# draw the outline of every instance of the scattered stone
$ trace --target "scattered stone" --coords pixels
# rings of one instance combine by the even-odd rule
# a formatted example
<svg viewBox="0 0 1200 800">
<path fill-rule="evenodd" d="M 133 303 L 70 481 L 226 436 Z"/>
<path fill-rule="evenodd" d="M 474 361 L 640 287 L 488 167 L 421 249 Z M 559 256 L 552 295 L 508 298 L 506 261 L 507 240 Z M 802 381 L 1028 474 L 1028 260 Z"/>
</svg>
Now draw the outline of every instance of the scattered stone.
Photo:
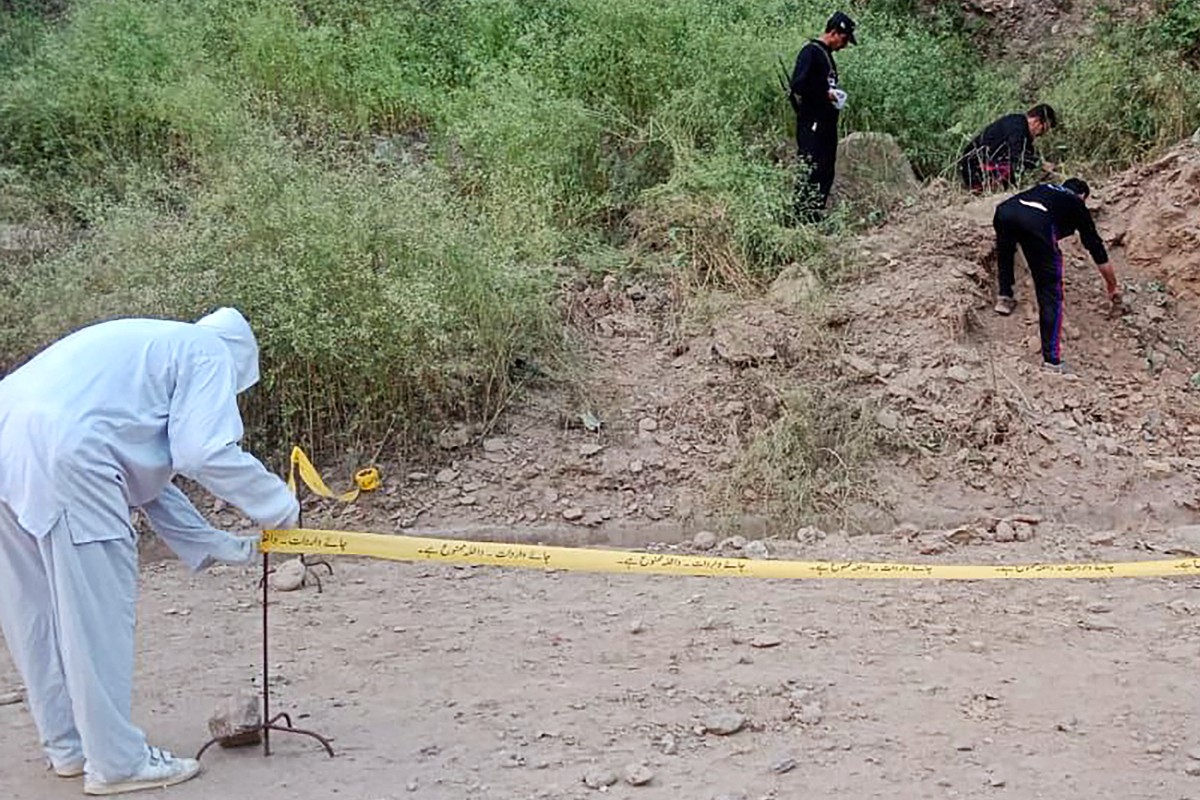
<svg viewBox="0 0 1200 800">
<path fill-rule="evenodd" d="M 597 454 L 604 449 L 603 445 L 595 443 L 587 443 L 580 446 L 579 450 L 580 456 L 589 457 Z"/>
<path fill-rule="evenodd" d="M 661 750 L 664 755 L 676 755 L 678 752 L 678 740 L 673 734 L 667 733 L 661 738 Z"/>
<path fill-rule="evenodd" d="M 713 796 L 713 800 L 747 800 L 747 794 L 740 792 L 735 793 L 724 793 Z"/>
<path fill-rule="evenodd" d="M 430 476 L 428 472 L 415 471 L 407 474 L 406 479 L 411 482 L 418 482 L 428 480 Z"/>
<path fill-rule="evenodd" d="M 251 691 L 244 690 L 222 703 L 208 720 L 210 735 L 217 740 L 221 747 L 228 748 L 254 745 L 261 742 L 261 732 L 262 718 L 258 694 Z"/>
<path fill-rule="evenodd" d="M 771 634 L 762 634 L 752 639 L 749 643 L 751 647 L 761 649 L 766 649 L 779 646 L 782 642 L 781 637 Z"/>
<path fill-rule="evenodd" d="M 410 779 L 406 784 L 406 792 L 413 793 L 417 791 L 419 787 L 419 782 L 415 779 Z"/>
<path fill-rule="evenodd" d="M 507 441 L 502 438 L 496 437 L 485 439 L 482 443 L 483 451 L 490 453 L 494 453 L 503 452 L 507 447 Z"/>
<path fill-rule="evenodd" d="M 805 704 L 800 708 L 796 718 L 801 723 L 807 725 L 815 725 L 820 723 L 823 719 L 823 709 L 820 703 L 815 701 Z"/>
<path fill-rule="evenodd" d="M 631 764 L 624 767 L 625 782 L 632 786 L 643 786 L 649 784 L 653 780 L 654 774 L 649 768 L 641 764 Z"/>
<path fill-rule="evenodd" d="M 716 545 L 717 541 L 716 534 L 710 531 L 699 531 L 693 538 L 693 544 L 697 549 L 706 550 L 712 549 Z"/>
<path fill-rule="evenodd" d="M 770 553 L 768 547 L 763 541 L 756 540 L 750 542 L 745 545 L 744 550 L 746 557 L 755 560 L 770 560 Z"/>
<path fill-rule="evenodd" d="M 1117 536 L 1116 532 L 1110 531 L 1095 534 L 1088 538 L 1089 544 L 1096 546 L 1111 546 L 1115 544 Z"/>
<path fill-rule="evenodd" d="M 638 458 L 630 462 L 629 467 L 630 472 L 634 474 L 639 474 L 644 471 L 644 462 Z"/>
<path fill-rule="evenodd" d="M 741 713 L 730 711 L 718 711 L 710 714 L 705 718 L 703 725 L 704 731 L 711 734 L 723 736 L 735 734 L 745 726 L 746 718 Z"/>
<path fill-rule="evenodd" d="M 1145 749 L 1145 753 L 1152 755 L 1160 755 L 1164 753 L 1165 747 L 1160 743 L 1151 743 Z"/>
<path fill-rule="evenodd" d="M 997 525 L 995 531 L 995 541 L 1002 543 L 1007 543 L 1016 541 L 1016 534 L 1013 525 L 1007 520 L 1001 520 Z"/>
<path fill-rule="evenodd" d="M 630 623 L 629 632 L 634 635 L 642 633 L 645 629 L 644 621 L 640 619 L 635 619 Z"/>
<path fill-rule="evenodd" d="M 826 533 L 817 527 L 811 526 L 805 526 L 798 529 L 794 535 L 795 540 L 803 543 L 810 544 L 822 541 L 826 538 Z"/>
<path fill-rule="evenodd" d="M 888 431 L 894 431 L 899 428 L 900 422 L 898 415 L 894 412 L 888 409 L 880 409 L 875 416 L 875 420 L 878 425 Z"/>
<path fill-rule="evenodd" d="M 925 590 L 918 590 L 911 595 L 911 599 L 916 602 L 938 605 L 942 604 L 946 601 L 943 596 L 937 592 Z"/>
<path fill-rule="evenodd" d="M 866 376 L 873 376 L 878 373 L 875 365 L 866 359 L 862 358 L 851 353 L 846 353 L 843 358 L 846 364 L 856 371 Z"/>
<path fill-rule="evenodd" d="M 1194 747 L 1185 752 L 1188 758 L 1196 761 L 1200 761 L 1200 747 Z"/>
<path fill-rule="evenodd" d="M 473 506 L 478 503 L 477 496 L 472 494 L 461 496 L 458 501 L 460 505 L 467 506 Z"/>
<path fill-rule="evenodd" d="M 1096 614 L 1104 614 L 1109 613 L 1114 609 L 1111 605 L 1101 602 L 1094 602 L 1087 605 L 1086 609 L 1089 613 Z"/>
<path fill-rule="evenodd" d="M 603 768 L 593 768 L 585 773 L 582 779 L 584 784 L 589 788 L 597 790 L 602 790 L 617 783 L 619 779 L 616 773 L 611 770 Z"/>
<path fill-rule="evenodd" d="M 1143 466 L 1152 477 L 1164 477 L 1172 475 L 1175 471 L 1171 464 L 1167 462 L 1158 460 L 1148 459 L 1143 462 Z"/>
<path fill-rule="evenodd" d="M 989 777 L 988 785 L 993 788 L 1003 788 L 1006 784 L 1006 779 L 996 776 Z"/>
<path fill-rule="evenodd" d="M 747 541 L 744 536 L 736 535 L 723 540 L 720 544 L 721 549 L 727 549 L 741 550 L 746 547 Z"/>
<path fill-rule="evenodd" d="M 1016 521 L 1013 526 L 1016 539 L 1019 543 L 1029 541 L 1034 537 L 1035 533 L 1033 526 L 1026 522 Z"/>
<path fill-rule="evenodd" d="M 961 366 L 957 365 L 947 369 L 947 377 L 952 380 L 958 383 L 968 383 L 971 379 L 968 370 Z"/>
<path fill-rule="evenodd" d="M 659 426 L 658 421 L 650 417 L 645 417 L 640 420 L 638 424 L 639 431 L 646 433 L 649 433 L 657 431 Z"/>
<path fill-rule="evenodd" d="M 438 483 L 451 483 L 458 479 L 460 475 L 459 471 L 450 468 L 446 468 L 441 470 L 436 474 L 435 479 Z"/>
<path fill-rule="evenodd" d="M 1200 777 L 1200 764 L 1190 764 L 1185 767 L 1184 771 L 1188 776 L 1195 777 Z"/>
<path fill-rule="evenodd" d="M 568 521 L 574 521 L 582 518 L 584 513 L 582 509 L 576 506 L 572 506 L 563 510 L 562 513 L 563 518 Z"/>
<path fill-rule="evenodd" d="M 286 561 L 279 565 L 270 576 L 272 589 L 285 592 L 297 590 L 304 584 L 306 573 L 306 567 L 298 557 Z"/>
<path fill-rule="evenodd" d="M 985 649 L 985 643 L 976 639 L 975 641 L 970 642 L 969 649 L 974 653 L 983 653 Z"/>
<path fill-rule="evenodd" d="M 785 774 L 792 771 L 797 767 L 797 763 L 795 759 L 790 757 L 786 757 L 775 761 L 769 766 L 769 771 L 778 774 Z"/>
<path fill-rule="evenodd" d="M 24 698 L 24 692 L 20 690 L 0 694 L 0 707 L 17 704 L 22 702 Z"/>
<path fill-rule="evenodd" d="M 451 450 L 457 449 L 466 446 L 470 440 L 470 434 L 465 426 L 458 426 L 453 429 L 442 431 L 438 436 L 438 444 L 442 449 Z"/>
</svg>

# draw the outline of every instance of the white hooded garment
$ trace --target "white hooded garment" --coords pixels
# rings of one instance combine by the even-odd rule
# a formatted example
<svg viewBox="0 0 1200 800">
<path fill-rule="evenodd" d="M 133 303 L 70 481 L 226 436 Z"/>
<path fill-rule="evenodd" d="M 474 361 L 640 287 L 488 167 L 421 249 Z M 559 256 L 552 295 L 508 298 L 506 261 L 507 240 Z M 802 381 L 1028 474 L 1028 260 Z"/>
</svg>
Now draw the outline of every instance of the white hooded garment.
<svg viewBox="0 0 1200 800">
<path fill-rule="evenodd" d="M 265 528 L 291 526 L 299 506 L 286 484 L 238 446 L 243 430 L 235 396 L 258 380 L 258 350 L 248 323 L 236 310 L 222 309 L 194 324 L 130 318 L 97 324 L 67 336 L 0 381 L 0 620 L 9 649 L 24 679 L 45 752 L 56 767 L 86 760 L 89 775 L 111 782 L 134 774 L 148 757 L 144 736 L 130 721 L 133 662 L 133 625 L 137 590 L 136 551 L 129 509 L 141 506 L 162 538 L 194 570 L 214 560 L 239 560 L 251 552 L 244 541 L 211 527 L 170 480 L 176 474 L 187 476 L 234 505 Z"/>
</svg>

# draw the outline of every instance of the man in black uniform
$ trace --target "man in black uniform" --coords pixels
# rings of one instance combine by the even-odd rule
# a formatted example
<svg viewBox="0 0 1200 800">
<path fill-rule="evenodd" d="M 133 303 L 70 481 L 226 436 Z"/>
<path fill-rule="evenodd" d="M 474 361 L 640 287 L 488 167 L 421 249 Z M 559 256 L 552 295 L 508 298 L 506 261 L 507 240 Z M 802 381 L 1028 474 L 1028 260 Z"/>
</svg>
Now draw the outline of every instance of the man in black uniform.
<svg viewBox="0 0 1200 800">
<path fill-rule="evenodd" d="M 1037 169 L 1041 163 L 1033 141 L 1054 128 L 1057 123 L 1057 114 L 1048 104 L 1037 104 L 1024 114 L 1016 113 L 1003 116 L 988 126 L 966 146 L 959 160 L 959 171 L 965 186 L 974 192 L 1016 186 L 1023 172 Z M 1044 164 L 1045 171 L 1052 171 L 1053 164 Z"/>
<path fill-rule="evenodd" d="M 839 10 L 828 19 L 823 36 L 809 42 L 800 50 L 791 76 L 789 100 L 796 114 L 796 139 L 799 158 L 809 166 L 808 185 L 800 188 L 803 194 L 797 201 L 798 211 L 811 220 L 821 208 L 825 207 L 833 181 L 837 151 L 837 126 L 840 109 L 846 104 L 846 94 L 838 86 L 838 74 L 832 53 L 856 42 L 855 32 L 856 22 Z"/>
<path fill-rule="evenodd" d="M 1060 184 L 1040 184 L 1003 201 L 995 211 L 993 223 L 996 234 L 998 261 L 998 301 L 994 311 L 1002 315 L 1010 315 L 1016 306 L 1014 295 L 1014 256 L 1019 244 L 1031 269 L 1038 301 L 1043 367 L 1064 373 L 1061 358 L 1061 332 L 1063 312 L 1063 266 L 1058 241 L 1078 231 L 1082 242 L 1094 260 L 1105 282 L 1107 295 L 1114 304 L 1119 303 L 1119 293 L 1114 271 L 1085 202 L 1090 193 L 1088 185 L 1080 179 L 1072 178 Z"/>
</svg>

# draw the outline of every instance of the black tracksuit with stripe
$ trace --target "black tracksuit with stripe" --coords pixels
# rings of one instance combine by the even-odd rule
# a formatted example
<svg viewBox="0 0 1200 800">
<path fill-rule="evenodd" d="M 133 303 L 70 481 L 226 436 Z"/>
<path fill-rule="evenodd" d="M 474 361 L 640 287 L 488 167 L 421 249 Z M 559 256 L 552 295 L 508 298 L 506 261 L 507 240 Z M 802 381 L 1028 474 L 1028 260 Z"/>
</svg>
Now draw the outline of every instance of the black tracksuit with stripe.
<svg viewBox="0 0 1200 800">
<path fill-rule="evenodd" d="M 993 223 L 997 239 L 998 263 L 997 271 L 999 295 L 1013 297 L 1015 249 L 1020 245 L 1031 271 L 1037 293 L 1043 360 L 1051 365 L 1061 361 L 1061 332 L 1063 305 L 1063 266 L 1058 241 L 1079 232 L 1081 241 L 1098 266 L 1107 264 L 1108 254 L 1097 232 L 1091 214 L 1082 198 L 1058 184 L 1041 184 L 1005 200 L 996 208 Z"/>
</svg>

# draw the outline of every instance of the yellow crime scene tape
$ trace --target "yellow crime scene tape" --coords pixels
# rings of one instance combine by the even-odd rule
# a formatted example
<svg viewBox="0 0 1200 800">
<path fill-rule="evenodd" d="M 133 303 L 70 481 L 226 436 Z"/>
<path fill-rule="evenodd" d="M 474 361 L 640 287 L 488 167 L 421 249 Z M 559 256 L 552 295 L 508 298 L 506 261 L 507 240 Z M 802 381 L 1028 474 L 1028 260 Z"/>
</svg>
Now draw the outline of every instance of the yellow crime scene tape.
<svg viewBox="0 0 1200 800">
<path fill-rule="evenodd" d="M 1144 578 L 1200 575 L 1200 557 L 1135 562 L 1055 564 L 975 565 L 926 564 L 853 561 L 805 561 L 757 560 L 674 553 L 658 553 L 487 542 L 319 529 L 264 530 L 261 542 L 262 552 L 294 554 L 351 555 L 402 561 L 422 561 L 572 571 L 695 576 L 723 576 L 768 579 L 906 579 L 945 580 Z M 299 447 L 293 449 L 289 485 L 294 488 L 297 471 L 307 486 L 320 496 L 349 502 L 381 485 L 377 469 L 360 470 L 355 476 L 356 488 L 342 494 L 333 493 Z"/>
</svg>

